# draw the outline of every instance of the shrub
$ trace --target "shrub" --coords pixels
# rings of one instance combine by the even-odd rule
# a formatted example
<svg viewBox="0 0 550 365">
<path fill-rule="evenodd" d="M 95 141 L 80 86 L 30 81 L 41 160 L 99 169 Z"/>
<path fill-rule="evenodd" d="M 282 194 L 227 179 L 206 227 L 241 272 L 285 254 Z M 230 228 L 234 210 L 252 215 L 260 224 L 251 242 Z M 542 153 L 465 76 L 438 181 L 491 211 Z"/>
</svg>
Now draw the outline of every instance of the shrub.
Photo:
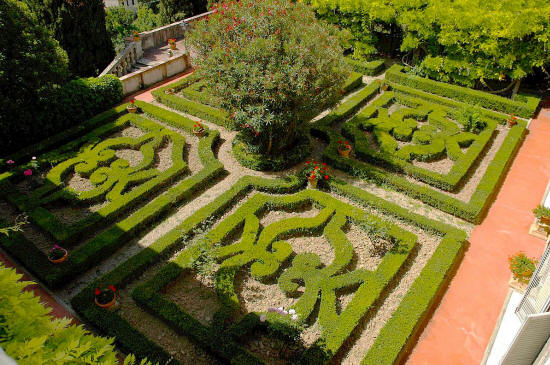
<svg viewBox="0 0 550 365">
<path fill-rule="evenodd" d="M 394 83 L 425 91 L 437 95 L 461 101 L 467 104 L 474 105 L 508 114 L 512 113 L 525 118 L 531 118 L 536 111 L 540 102 L 540 98 L 529 96 L 524 96 L 520 98 L 510 99 L 480 91 L 436 81 L 426 78 L 407 74 L 403 72 L 403 67 L 396 64 L 387 70 L 386 74 L 386 78 L 390 83 Z"/>
<path fill-rule="evenodd" d="M 520 252 L 515 255 L 509 257 L 509 261 L 510 269 L 515 279 L 523 283 L 527 283 L 529 281 L 535 270 L 538 262 L 536 259 L 528 258 L 524 252 Z"/>
<path fill-rule="evenodd" d="M 122 99 L 122 85 L 119 79 L 113 75 L 107 75 L 97 78 L 80 78 L 72 80 L 61 87 L 49 89 L 43 98 L 34 101 L 26 100 L 26 108 L 31 110 L 31 114 L 25 113 L 17 114 L 9 118 L 0 118 L 0 128 L 9 132 L 3 133 L 0 139 L 0 154 L 10 153 L 22 145 L 26 145 L 56 134 L 60 131 L 74 126 L 82 122 L 118 102 Z"/>
<path fill-rule="evenodd" d="M 214 6 L 214 13 L 205 20 L 194 23 L 191 32 L 186 38 L 190 47 L 196 50 L 197 75 L 202 78 L 212 95 L 221 100 L 221 107 L 231 115 L 238 129 L 240 138 L 252 153 L 280 155 L 296 144 L 306 122 L 324 106 L 335 103 L 338 98 L 349 73 L 343 57 L 336 29 L 316 20 L 313 11 L 307 6 L 299 2 L 269 0 L 258 2 L 251 0 L 244 0 L 237 3 L 222 3 Z"/>
<path fill-rule="evenodd" d="M 0 333 L 0 344 L 7 354 L 21 365 L 32 364 L 87 363 L 102 364 L 119 364 L 114 347 L 112 338 L 105 338 L 93 335 L 81 326 L 69 325 L 70 319 L 52 319 L 49 314 L 51 309 L 43 306 L 40 302 L 40 298 L 35 296 L 31 292 L 23 291 L 25 287 L 34 283 L 20 281 L 22 276 L 13 269 L 0 265 L 0 299 Z M 128 365 L 136 363 L 133 355 L 128 357 L 124 364 Z M 142 365 L 151 364 L 145 360 Z"/>
<path fill-rule="evenodd" d="M 550 208 L 545 207 L 541 205 L 537 206 L 533 211 L 533 212 L 537 218 L 546 217 L 550 217 Z"/>
</svg>

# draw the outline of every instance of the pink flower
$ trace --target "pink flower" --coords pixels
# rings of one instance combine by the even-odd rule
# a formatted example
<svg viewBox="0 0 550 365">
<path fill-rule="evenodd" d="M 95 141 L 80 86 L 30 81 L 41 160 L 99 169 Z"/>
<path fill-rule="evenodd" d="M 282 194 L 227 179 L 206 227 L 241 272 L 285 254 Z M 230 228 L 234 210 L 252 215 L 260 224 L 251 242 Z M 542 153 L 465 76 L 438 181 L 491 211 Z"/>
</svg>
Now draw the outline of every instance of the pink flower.
<svg viewBox="0 0 550 365">
<path fill-rule="evenodd" d="M 16 161 L 9 159 L 11 160 L 7 160 L 6 163 L 9 165 L 13 165 L 15 162 Z"/>
<path fill-rule="evenodd" d="M 265 322 L 266 320 L 266 315 L 264 314 L 260 316 L 260 322 Z"/>
<path fill-rule="evenodd" d="M 25 175 L 23 176 L 31 176 L 33 173 L 31 169 L 28 169 L 24 170 L 23 174 Z"/>
</svg>

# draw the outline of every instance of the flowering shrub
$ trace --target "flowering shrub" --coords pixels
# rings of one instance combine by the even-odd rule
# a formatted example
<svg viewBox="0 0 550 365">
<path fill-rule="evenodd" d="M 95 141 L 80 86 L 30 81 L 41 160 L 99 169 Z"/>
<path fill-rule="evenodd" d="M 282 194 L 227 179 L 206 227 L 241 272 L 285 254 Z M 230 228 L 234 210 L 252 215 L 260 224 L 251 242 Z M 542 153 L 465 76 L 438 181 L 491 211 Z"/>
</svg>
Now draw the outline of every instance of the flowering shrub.
<svg viewBox="0 0 550 365">
<path fill-rule="evenodd" d="M 115 296 L 116 290 L 116 288 L 112 285 L 107 286 L 109 287 L 103 287 L 101 284 L 100 286 L 96 288 L 94 293 L 98 303 L 102 304 L 106 304 L 112 301 Z"/>
<path fill-rule="evenodd" d="M 330 177 L 327 170 L 327 166 L 326 163 L 320 163 L 316 161 L 306 161 L 306 165 L 309 165 L 307 169 L 306 170 L 306 175 L 308 179 L 313 180 L 313 179 L 318 180 L 329 180 Z"/>
<path fill-rule="evenodd" d="M 337 147 L 341 150 L 351 150 L 351 146 L 348 141 L 343 140 L 339 140 L 341 141 L 338 141 L 339 146 Z"/>
<path fill-rule="evenodd" d="M 538 261 L 527 257 L 524 252 L 519 252 L 518 254 L 509 257 L 509 264 L 514 278 L 520 282 L 527 283 L 533 274 L 536 268 Z"/>
<path fill-rule="evenodd" d="M 203 132 L 204 130 L 204 128 L 202 124 L 198 122 L 196 122 L 193 127 L 193 131 L 197 133 Z"/>
<path fill-rule="evenodd" d="M 196 73 L 204 80 L 209 93 L 219 102 L 219 106 L 227 110 L 240 130 L 239 135 L 251 152 L 269 155 L 279 155 L 288 150 L 295 144 L 305 122 L 329 104 L 336 102 L 349 72 L 340 47 L 336 28 L 318 22 L 309 6 L 287 0 L 242 1 L 216 4 L 211 15 L 203 20 L 193 23 L 191 30 L 186 38 L 187 46 L 196 52 Z"/>
</svg>

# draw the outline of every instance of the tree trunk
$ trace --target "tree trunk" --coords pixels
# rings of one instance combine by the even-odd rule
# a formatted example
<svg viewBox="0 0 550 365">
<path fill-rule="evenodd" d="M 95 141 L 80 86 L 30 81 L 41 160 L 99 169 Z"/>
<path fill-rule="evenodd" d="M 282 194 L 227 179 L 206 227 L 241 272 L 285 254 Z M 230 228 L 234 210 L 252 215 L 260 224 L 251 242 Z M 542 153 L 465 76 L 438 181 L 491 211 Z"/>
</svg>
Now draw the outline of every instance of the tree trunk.
<svg viewBox="0 0 550 365">
<path fill-rule="evenodd" d="M 519 88 L 521 83 L 521 79 L 517 79 L 513 89 L 512 95 L 512 99 L 514 99 L 516 95 L 519 90 Z"/>
<path fill-rule="evenodd" d="M 271 133 L 270 131 L 268 146 L 267 150 L 267 154 L 269 155 L 271 154 L 273 138 Z"/>
</svg>

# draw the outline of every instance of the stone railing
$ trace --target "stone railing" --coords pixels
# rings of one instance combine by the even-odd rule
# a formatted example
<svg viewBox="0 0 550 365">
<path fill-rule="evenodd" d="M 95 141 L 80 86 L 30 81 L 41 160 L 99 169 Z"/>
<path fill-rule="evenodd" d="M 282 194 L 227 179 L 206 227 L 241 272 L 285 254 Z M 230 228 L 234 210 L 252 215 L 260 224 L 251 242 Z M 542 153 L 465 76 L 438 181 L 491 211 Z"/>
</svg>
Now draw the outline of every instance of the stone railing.
<svg viewBox="0 0 550 365">
<path fill-rule="evenodd" d="M 117 55 L 113 61 L 104 69 L 100 76 L 107 74 L 113 74 L 119 77 L 123 76 L 130 72 L 140 58 L 141 59 L 145 50 L 153 48 L 157 48 L 167 44 L 168 38 L 182 38 L 185 32 L 185 25 L 211 14 L 213 12 L 208 12 L 192 17 L 158 28 L 145 32 L 139 33 L 140 40 L 134 42 L 132 38 L 128 38 L 129 43 L 121 53 Z"/>
</svg>

